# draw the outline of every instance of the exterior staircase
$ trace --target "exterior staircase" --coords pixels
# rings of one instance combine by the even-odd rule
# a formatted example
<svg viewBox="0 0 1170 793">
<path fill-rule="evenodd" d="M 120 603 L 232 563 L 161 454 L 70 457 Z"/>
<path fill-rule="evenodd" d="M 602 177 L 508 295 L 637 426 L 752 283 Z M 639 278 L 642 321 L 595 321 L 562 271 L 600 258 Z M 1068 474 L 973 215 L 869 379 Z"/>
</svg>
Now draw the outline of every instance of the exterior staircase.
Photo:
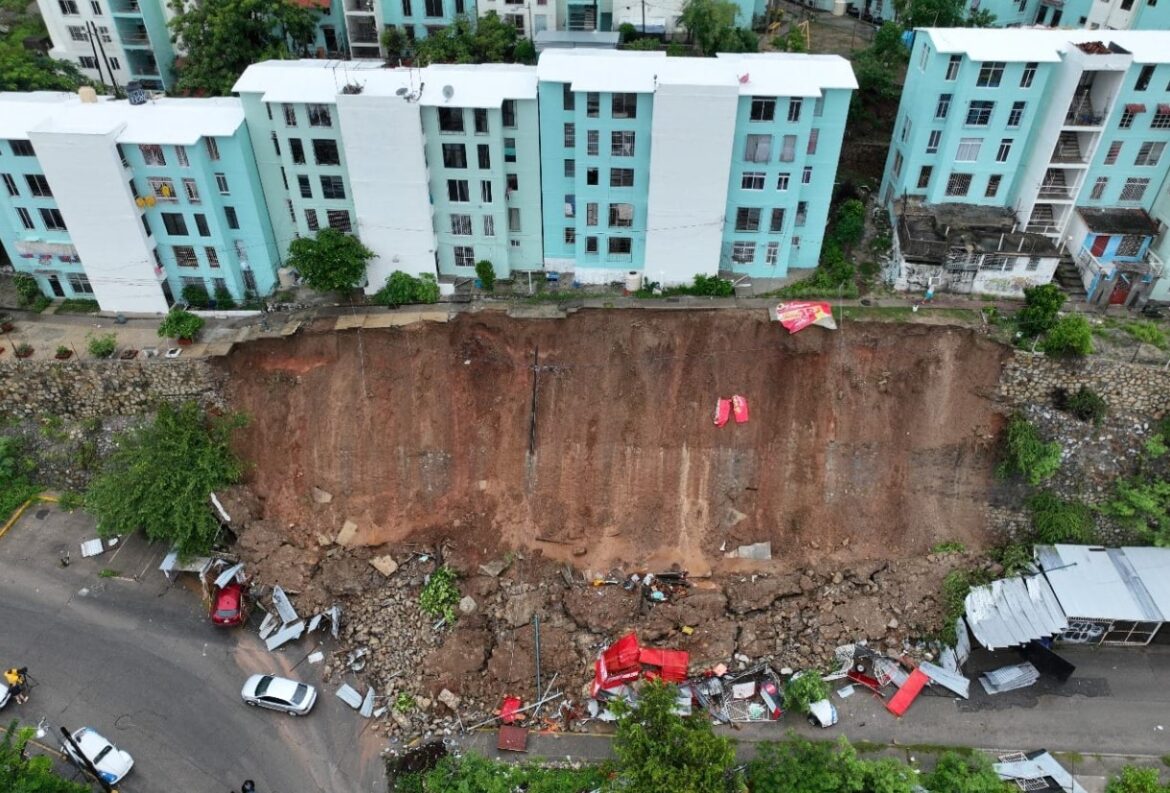
<svg viewBox="0 0 1170 793">
<path fill-rule="evenodd" d="M 1059 262 L 1054 279 L 1067 294 L 1070 302 L 1087 302 L 1087 294 L 1084 288 L 1081 275 L 1073 259 L 1066 255 Z"/>
</svg>

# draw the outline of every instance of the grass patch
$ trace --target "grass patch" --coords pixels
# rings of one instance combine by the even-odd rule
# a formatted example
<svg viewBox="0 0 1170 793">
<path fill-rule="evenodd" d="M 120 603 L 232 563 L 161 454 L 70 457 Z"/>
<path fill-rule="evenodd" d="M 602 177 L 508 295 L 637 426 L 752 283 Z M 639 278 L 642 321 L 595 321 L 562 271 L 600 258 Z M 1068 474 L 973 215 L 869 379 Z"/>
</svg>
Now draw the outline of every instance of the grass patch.
<svg viewBox="0 0 1170 793">
<path fill-rule="evenodd" d="M 1157 325 L 1151 321 L 1137 321 L 1126 323 L 1123 327 L 1126 333 L 1141 343 L 1149 344 L 1165 351 L 1169 345 L 1166 333 Z"/>
<path fill-rule="evenodd" d="M 94 300 L 71 298 L 67 298 L 58 306 L 56 314 L 91 314 L 98 313 L 100 309 L 98 302 Z"/>
<path fill-rule="evenodd" d="M 99 577 L 104 578 L 114 578 L 120 575 L 119 571 L 108 568 L 105 568 L 98 572 Z"/>
<path fill-rule="evenodd" d="M 1166 754 L 1168 755 L 1164 755 L 1160 758 L 1162 763 L 1168 767 L 1170 767 L 1170 754 Z"/>
<path fill-rule="evenodd" d="M 948 541 L 936 545 L 932 548 L 931 552 L 935 554 L 942 554 L 961 553 L 965 551 L 965 547 L 962 543 L 953 541 Z"/>
</svg>

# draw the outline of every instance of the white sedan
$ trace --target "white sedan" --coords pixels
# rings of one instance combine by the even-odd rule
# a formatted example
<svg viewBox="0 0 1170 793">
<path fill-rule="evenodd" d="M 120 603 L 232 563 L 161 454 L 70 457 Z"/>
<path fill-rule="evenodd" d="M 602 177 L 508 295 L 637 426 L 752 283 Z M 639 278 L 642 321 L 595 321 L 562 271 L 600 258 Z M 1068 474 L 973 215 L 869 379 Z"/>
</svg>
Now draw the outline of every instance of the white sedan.
<svg viewBox="0 0 1170 793">
<path fill-rule="evenodd" d="M 313 686 L 278 676 L 257 674 L 250 677 L 245 683 L 241 692 L 242 699 L 246 704 L 285 712 L 294 716 L 305 715 L 311 710 L 317 699 L 317 692 Z"/>
<path fill-rule="evenodd" d="M 102 780 L 109 784 L 116 784 L 128 774 L 133 766 L 133 758 L 127 753 L 120 750 L 90 727 L 82 727 L 71 735 L 82 753 L 96 769 Z M 80 768 L 88 770 L 85 761 L 79 756 L 71 743 L 64 741 L 61 747 L 63 752 Z"/>
</svg>

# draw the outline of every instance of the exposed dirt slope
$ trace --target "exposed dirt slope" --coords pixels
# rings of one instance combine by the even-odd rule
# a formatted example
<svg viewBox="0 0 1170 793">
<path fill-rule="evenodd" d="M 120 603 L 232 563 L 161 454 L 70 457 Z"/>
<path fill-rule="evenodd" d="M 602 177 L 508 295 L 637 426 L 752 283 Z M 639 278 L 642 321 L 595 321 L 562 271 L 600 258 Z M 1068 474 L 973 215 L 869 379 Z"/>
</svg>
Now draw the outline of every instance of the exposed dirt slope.
<svg viewBox="0 0 1170 793">
<path fill-rule="evenodd" d="M 697 574 L 736 563 L 721 560 L 720 548 L 771 539 L 778 568 L 918 555 L 943 539 L 985 545 L 984 505 L 992 474 L 990 441 L 1001 421 L 989 399 L 997 384 L 1003 350 L 966 329 L 851 322 L 836 334 L 814 327 L 791 337 L 760 311 L 585 311 L 564 320 L 518 321 L 495 312 L 465 313 L 450 323 L 380 331 L 313 333 L 238 347 L 227 360 L 230 402 L 253 419 L 239 440 L 239 452 L 255 464 L 250 485 L 263 500 L 265 516 L 288 526 L 304 546 L 316 532 L 335 533 L 347 517 L 359 525 L 357 540 L 365 545 L 427 543 L 450 537 L 466 562 L 483 561 L 503 547 L 539 547 L 548 558 L 574 558 L 576 565 L 603 570 L 616 563 L 679 564 Z M 750 424 L 712 427 L 715 398 L 743 393 L 752 407 Z M 540 346 L 534 455 L 529 456 L 534 351 Z M 335 496 L 327 506 L 311 501 L 313 485 Z"/>
</svg>

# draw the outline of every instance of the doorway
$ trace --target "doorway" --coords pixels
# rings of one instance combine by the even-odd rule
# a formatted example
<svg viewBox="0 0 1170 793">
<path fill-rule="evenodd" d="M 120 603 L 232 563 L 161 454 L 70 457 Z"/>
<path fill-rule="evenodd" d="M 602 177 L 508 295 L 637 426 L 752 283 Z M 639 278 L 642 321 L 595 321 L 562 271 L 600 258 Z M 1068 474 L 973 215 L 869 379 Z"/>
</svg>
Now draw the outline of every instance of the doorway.
<svg viewBox="0 0 1170 793">
<path fill-rule="evenodd" d="M 52 292 L 55 297 L 65 297 L 65 292 L 61 283 L 57 275 L 53 274 L 47 277 L 47 281 Z"/>
</svg>

